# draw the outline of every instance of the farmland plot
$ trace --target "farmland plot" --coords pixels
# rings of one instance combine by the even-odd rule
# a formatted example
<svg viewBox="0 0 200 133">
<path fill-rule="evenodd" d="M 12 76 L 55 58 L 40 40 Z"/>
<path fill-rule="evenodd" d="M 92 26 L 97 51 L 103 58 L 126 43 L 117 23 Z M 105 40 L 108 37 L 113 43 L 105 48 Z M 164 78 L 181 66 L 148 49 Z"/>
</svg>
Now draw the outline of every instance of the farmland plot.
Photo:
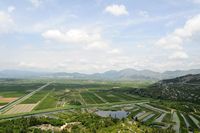
<svg viewBox="0 0 200 133">
<path fill-rule="evenodd" d="M 42 90 L 33 95 L 29 98 L 22 102 L 22 104 L 31 104 L 39 102 L 47 93 L 47 91 Z"/>
<path fill-rule="evenodd" d="M 51 92 L 45 96 L 43 100 L 41 100 L 41 102 L 36 106 L 34 110 L 40 110 L 44 109 L 55 108 L 57 104 L 57 98 L 55 96 L 54 92 Z"/>
<path fill-rule="evenodd" d="M 181 114 L 181 115 L 184 120 L 186 127 L 189 128 L 190 126 L 190 125 L 183 114 Z"/>
<path fill-rule="evenodd" d="M 130 101 L 137 100 L 137 99 L 130 96 L 126 94 L 122 93 L 113 93 L 113 94 L 121 99 L 128 101 Z"/>
<path fill-rule="evenodd" d="M 82 92 L 81 95 L 86 103 L 89 104 L 96 104 L 103 103 L 103 101 L 95 95 L 93 93 L 89 92 Z"/>
<path fill-rule="evenodd" d="M 162 122 L 163 118 L 165 117 L 166 113 L 163 113 L 159 116 L 161 117 L 159 117 L 154 121 L 157 122 Z"/>
<path fill-rule="evenodd" d="M 15 97 L 12 97 L 8 98 L 0 97 L 0 103 L 8 103 L 13 101 L 19 98 Z"/>
<path fill-rule="evenodd" d="M 148 104 L 144 104 L 143 106 L 147 108 L 156 112 L 162 112 L 166 113 L 168 112 L 164 110 L 159 108 L 154 107 Z"/>
<path fill-rule="evenodd" d="M 189 115 L 185 113 L 183 114 L 185 121 L 187 121 L 188 126 L 189 124 L 188 129 L 189 127 L 194 129 L 198 129 L 197 125 L 195 123 L 191 118 L 190 116 L 189 118 Z"/>
<path fill-rule="evenodd" d="M 13 114 L 20 113 L 29 112 L 33 110 L 33 108 L 38 104 L 20 104 L 16 105 L 12 108 L 6 112 L 4 113 L 7 114 Z"/>
<path fill-rule="evenodd" d="M 190 115 L 189 116 L 199 129 L 200 129 L 200 123 L 199 122 L 194 116 Z"/>
<path fill-rule="evenodd" d="M 143 122 L 145 122 L 154 116 L 155 116 L 155 114 L 151 114 L 145 117 L 144 118 L 142 121 Z"/>
<path fill-rule="evenodd" d="M 133 117 L 136 118 L 140 117 L 146 113 L 146 111 L 143 111 L 138 113 Z"/>
<path fill-rule="evenodd" d="M 162 122 L 169 123 L 173 122 L 172 121 L 172 114 L 170 113 L 165 113 L 167 114 L 163 117 Z"/>
<path fill-rule="evenodd" d="M 177 133 L 179 133 L 180 125 L 180 121 L 178 116 L 176 112 L 173 112 L 173 122 L 175 122 L 175 125 L 174 123 L 173 128 L 176 132 Z"/>
<path fill-rule="evenodd" d="M 147 112 L 145 113 L 139 117 L 138 116 L 138 120 L 142 121 L 143 119 L 153 113 L 151 112 Z"/>
<path fill-rule="evenodd" d="M 187 132 L 187 128 L 189 125 L 189 124 L 185 119 L 185 117 L 179 112 L 181 111 L 177 111 L 177 114 L 180 121 L 180 132 Z"/>
<path fill-rule="evenodd" d="M 96 92 L 97 94 L 108 102 L 110 103 L 115 102 L 119 102 L 122 100 L 118 97 L 117 97 L 111 93 L 109 92 Z"/>
</svg>

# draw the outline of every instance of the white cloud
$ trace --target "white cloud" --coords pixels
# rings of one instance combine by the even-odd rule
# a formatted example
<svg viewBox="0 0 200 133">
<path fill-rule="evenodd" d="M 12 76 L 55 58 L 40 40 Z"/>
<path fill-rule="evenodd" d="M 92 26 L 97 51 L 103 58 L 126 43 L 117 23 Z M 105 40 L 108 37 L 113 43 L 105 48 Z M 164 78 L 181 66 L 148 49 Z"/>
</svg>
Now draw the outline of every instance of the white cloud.
<svg viewBox="0 0 200 133">
<path fill-rule="evenodd" d="M 194 3 L 199 4 L 200 4 L 200 0 L 193 0 Z"/>
<path fill-rule="evenodd" d="M 8 10 L 9 13 L 13 12 L 16 8 L 14 7 L 16 6 L 9 6 L 7 10 Z"/>
<path fill-rule="evenodd" d="M 14 22 L 10 15 L 9 14 L 2 11 L 0 11 L 0 33 L 7 33 L 11 31 L 12 29 L 13 31 L 14 26 Z"/>
<path fill-rule="evenodd" d="M 181 51 L 177 51 L 173 53 L 169 58 L 169 59 L 173 59 L 177 60 L 182 59 L 187 59 L 188 57 L 188 56 L 185 52 Z"/>
<path fill-rule="evenodd" d="M 58 42 L 70 44 L 69 43 L 75 44 L 79 44 L 86 45 L 85 49 L 101 48 L 105 48 L 107 47 L 107 43 L 102 39 L 101 34 L 97 31 L 90 31 L 79 29 L 71 29 L 66 31 L 54 30 L 47 30 L 46 32 L 42 33 L 42 35 L 45 39 L 52 40 Z"/>
<path fill-rule="evenodd" d="M 129 14 L 125 6 L 124 5 L 120 5 L 112 4 L 114 5 L 110 5 L 105 8 L 105 11 L 111 14 L 116 16 L 127 15 Z"/>
<path fill-rule="evenodd" d="M 145 45 L 143 44 L 139 44 L 135 46 L 138 48 L 145 48 Z"/>
<path fill-rule="evenodd" d="M 174 30 L 175 31 L 171 33 L 164 37 L 163 37 L 156 42 L 156 45 L 161 47 L 165 49 L 173 49 L 177 50 L 177 49 L 179 50 L 183 48 L 182 44 L 186 41 L 191 39 L 193 39 L 191 38 L 200 32 L 200 14 L 198 15 L 197 15 L 189 19 L 182 28 L 178 28 Z"/>
<path fill-rule="evenodd" d="M 146 11 L 143 10 L 139 11 L 138 15 L 142 16 L 143 17 L 149 17 L 149 13 Z"/>
<path fill-rule="evenodd" d="M 33 6 L 37 8 L 38 7 L 43 3 L 43 0 L 30 0 L 30 2 L 31 2 Z"/>
<path fill-rule="evenodd" d="M 110 50 L 106 53 L 113 54 L 120 54 L 121 52 L 119 49 L 115 48 Z"/>
</svg>

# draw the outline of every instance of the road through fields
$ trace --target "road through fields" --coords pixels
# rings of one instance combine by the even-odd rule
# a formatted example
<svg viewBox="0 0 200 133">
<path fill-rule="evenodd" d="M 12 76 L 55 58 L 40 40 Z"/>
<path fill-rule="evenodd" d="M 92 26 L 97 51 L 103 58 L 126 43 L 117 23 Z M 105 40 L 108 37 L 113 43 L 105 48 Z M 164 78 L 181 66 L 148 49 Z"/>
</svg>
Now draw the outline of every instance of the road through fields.
<svg viewBox="0 0 200 133">
<path fill-rule="evenodd" d="M 50 82 L 42 86 L 28 94 L 10 103 L 9 103 L 0 109 L 0 114 L 10 109 L 14 106 L 18 104 L 27 99 L 39 91 L 43 89 L 52 83 Z"/>
</svg>

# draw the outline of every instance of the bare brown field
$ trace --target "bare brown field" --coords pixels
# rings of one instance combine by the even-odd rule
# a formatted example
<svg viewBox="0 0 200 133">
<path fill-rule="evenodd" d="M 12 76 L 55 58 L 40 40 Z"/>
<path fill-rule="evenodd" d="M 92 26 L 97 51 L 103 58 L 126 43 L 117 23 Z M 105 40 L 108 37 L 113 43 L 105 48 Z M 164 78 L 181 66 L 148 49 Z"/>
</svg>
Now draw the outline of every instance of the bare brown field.
<svg viewBox="0 0 200 133">
<path fill-rule="evenodd" d="M 8 98 L 0 97 L 0 102 L 8 103 L 13 101 L 19 98 L 17 97 L 12 97 Z"/>
<path fill-rule="evenodd" d="M 7 114 L 14 114 L 18 113 L 29 112 L 33 110 L 33 108 L 38 104 L 20 104 L 16 105 L 12 108 L 6 112 L 4 113 Z"/>
</svg>

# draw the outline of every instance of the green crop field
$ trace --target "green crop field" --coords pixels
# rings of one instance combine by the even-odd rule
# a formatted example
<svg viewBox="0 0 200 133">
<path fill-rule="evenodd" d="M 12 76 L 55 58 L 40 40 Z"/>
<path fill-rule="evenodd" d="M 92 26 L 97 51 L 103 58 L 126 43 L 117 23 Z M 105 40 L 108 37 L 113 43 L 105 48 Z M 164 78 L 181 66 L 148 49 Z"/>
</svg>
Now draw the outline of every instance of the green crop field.
<svg viewBox="0 0 200 133">
<path fill-rule="evenodd" d="M 39 102 L 48 92 L 49 91 L 43 90 L 41 91 L 40 91 L 35 94 L 29 98 L 22 102 L 22 104 L 26 104 L 35 103 Z"/>
<path fill-rule="evenodd" d="M 95 93 L 89 92 L 85 91 L 87 92 L 82 92 L 81 95 L 86 103 L 89 104 L 97 104 L 104 103 L 102 100 L 95 95 L 93 94 Z"/>
<path fill-rule="evenodd" d="M 39 110 L 51 108 L 55 108 L 57 104 L 57 99 L 54 95 L 54 92 L 53 91 L 48 94 L 45 94 L 47 95 L 43 98 L 45 99 L 42 99 L 40 103 L 36 106 L 34 110 Z"/>
</svg>

